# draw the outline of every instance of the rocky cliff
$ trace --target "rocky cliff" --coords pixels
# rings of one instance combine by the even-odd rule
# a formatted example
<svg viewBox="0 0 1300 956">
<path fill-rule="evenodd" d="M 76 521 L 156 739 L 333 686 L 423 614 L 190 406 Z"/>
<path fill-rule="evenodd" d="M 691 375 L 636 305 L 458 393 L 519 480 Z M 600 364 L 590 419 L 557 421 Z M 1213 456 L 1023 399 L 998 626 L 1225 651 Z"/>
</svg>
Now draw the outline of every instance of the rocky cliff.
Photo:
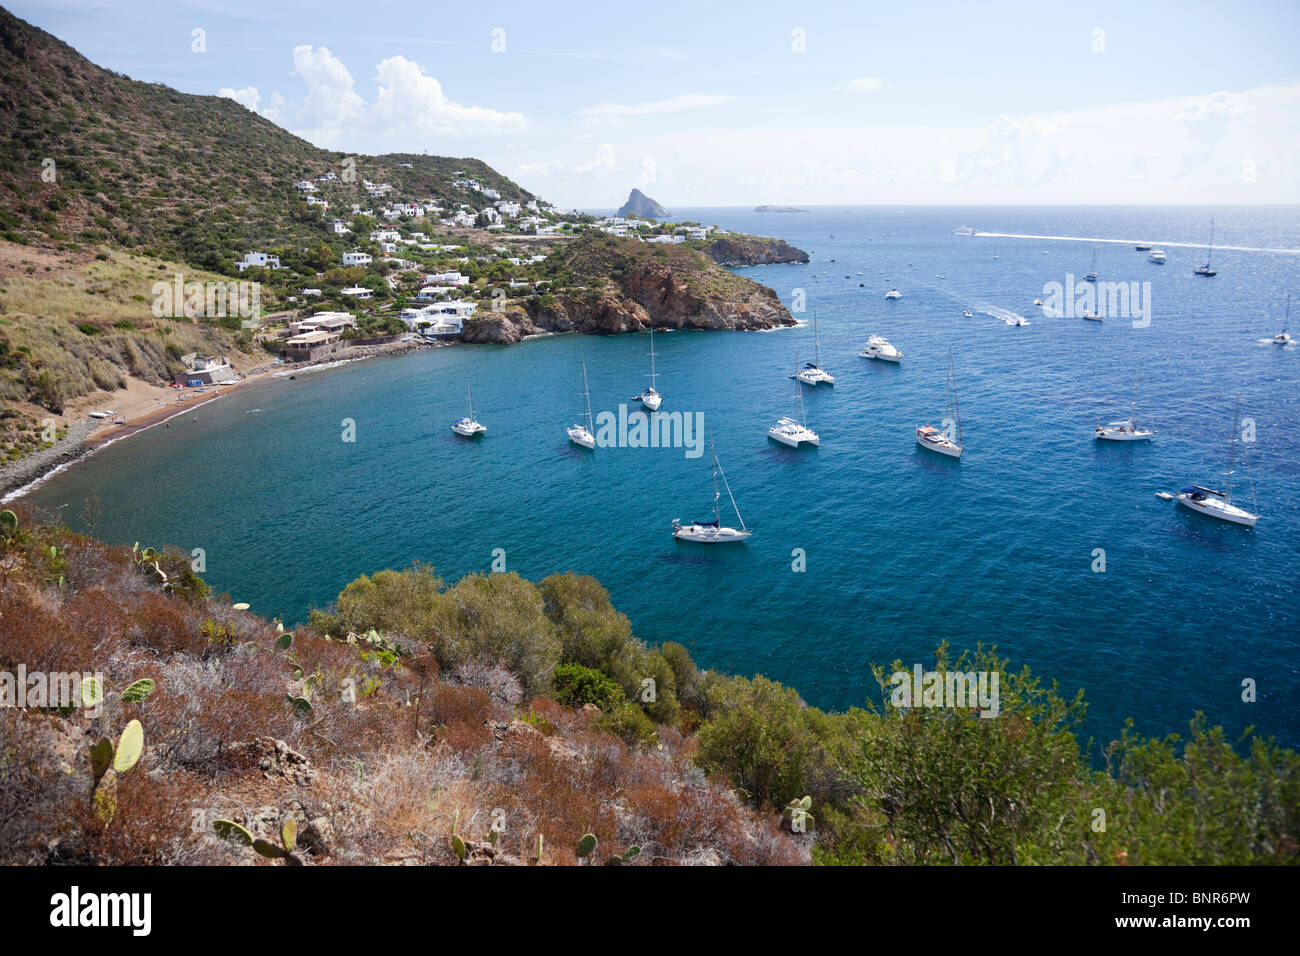
<svg viewBox="0 0 1300 956">
<path fill-rule="evenodd" d="M 724 266 L 737 267 L 784 263 L 806 263 L 810 260 L 807 253 L 782 240 L 763 237 L 742 235 L 727 235 L 713 240 L 704 250 L 715 261 Z"/>
<path fill-rule="evenodd" d="M 501 311 L 483 311 L 466 321 L 461 341 L 480 343 L 513 343 L 531 334 L 576 331 L 588 334 L 617 334 L 643 331 L 652 324 L 657 328 L 753 331 L 795 325 L 794 321 L 772 289 L 726 271 L 697 250 L 679 247 L 647 251 L 644 245 L 596 237 L 578 243 L 556 267 L 587 281 L 586 287 L 554 295 L 530 296 Z"/>
</svg>

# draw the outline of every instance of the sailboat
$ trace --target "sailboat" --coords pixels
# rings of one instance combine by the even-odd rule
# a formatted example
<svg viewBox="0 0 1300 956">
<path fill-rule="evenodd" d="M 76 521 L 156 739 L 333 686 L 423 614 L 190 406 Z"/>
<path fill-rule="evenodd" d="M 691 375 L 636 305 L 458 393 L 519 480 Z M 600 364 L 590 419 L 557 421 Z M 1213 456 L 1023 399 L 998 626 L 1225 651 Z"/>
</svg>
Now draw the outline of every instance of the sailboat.
<svg viewBox="0 0 1300 956">
<path fill-rule="evenodd" d="M 709 544 L 742 543 L 752 535 L 752 531 L 746 528 L 719 462 L 713 442 L 712 435 L 710 433 L 710 446 L 713 469 L 713 485 L 714 517 L 712 521 L 698 521 L 685 525 L 675 518 L 672 524 L 674 539 Z M 740 529 L 720 526 L 720 495 L 718 487 L 718 478 L 720 474 L 739 523 Z"/>
<path fill-rule="evenodd" d="M 584 356 L 582 360 L 583 388 L 585 403 L 585 424 L 575 424 L 567 429 L 569 440 L 573 443 L 586 448 L 594 450 L 595 446 L 590 400 Z"/>
<path fill-rule="evenodd" d="M 1240 403 L 1239 395 L 1234 413 L 1234 423 L 1229 455 L 1229 467 L 1225 489 L 1220 491 L 1193 484 L 1176 494 L 1176 502 L 1191 510 L 1232 523 L 1253 527 L 1259 516 L 1233 504 L 1231 500 L 1233 471 L 1240 424 L 1239 412 Z"/>
<path fill-rule="evenodd" d="M 797 378 L 795 384 L 796 418 L 782 417 L 776 425 L 769 429 L 768 438 L 796 449 L 804 442 L 819 447 L 819 436 L 804 424 L 802 392 Z M 796 355 L 796 370 L 799 368 Z"/>
<path fill-rule="evenodd" d="M 1211 221 L 1209 245 L 1207 249 L 1207 259 L 1205 265 L 1193 270 L 1195 275 L 1206 277 L 1214 277 L 1217 273 L 1210 268 L 1213 246 L 1214 222 L 1212 215 Z"/>
<path fill-rule="evenodd" d="M 656 390 L 654 386 L 656 377 L 655 366 L 655 356 L 653 344 L 654 324 L 650 324 L 650 353 L 651 361 L 650 386 L 645 389 L 638 398 L 644 407 L 651 411 L 657 411 L 661 405 L 662 397 Z"/>
<path fill-rule="evenodd" d="M 1096 440 L 1121 441 L 1143 441 L 1150 440 L 1155 434 L 1155 430 L 1138 426 L 1135 422 L 1138 384 L 1135 380 L 1135 389 L 1131 416 L 1127 419 L 1096 426 L 1095 436 Z M 1140 381 L 1141 367 L 1139 363 L 1138 372 L 1138 381 Z"/>
<path fill-rule="evenodd" d="M 952 353 L 949 348 L 949 362 L 947 386 L 947 421 L 955 423 L 957 441 L 953 442 L 943 432 L 928 425 L 918 426 L 916 430 L 916 442 L 922 447 L 950 457 L 959 458 L 964 450 L 962 443 L 960 414 L 955 387 Z"/>
<path fill-rule="evenodd" d="M 472 438 L 486 433 L 486 428 L 475 419 L 472 398 L 472 384 L 468 391 L 469 407 L 469 417 L 462 417 L 452 424 L 452 430 L 457 434 L 467 438 Z"/>
<path fill-rule="evenodd" d="M 834 385 L 834 378 L 820 367 L 820 353 L 816 314 L 814 314 L 814 336 L 817 362 L 808 362 L 801 368 L 797 369 L 794 377 L 801 383 L 811 386 L 815 386 L 822 383 Z"/>
<path fill-rule="evenodd" d="M 1092 253 L 1090 271 L 1085 278 L 1090 282 L 1096 282 L 1098 278 L 1096 267 L 1096 251 L 1094 247 Z"/>
<path fill-rule="evenodd" d="M 1272 343 L 1284 346 L 1291 344 L 1292 338 L 1287 331 L 1287 327 L 1289 323 L 1289 314 L 1290 296 L 1288 293 L 1287 300 L 1286 311 L 1284 319 L 1284 323 L 1282 331 L 1272 337 Z"/>
</svg>

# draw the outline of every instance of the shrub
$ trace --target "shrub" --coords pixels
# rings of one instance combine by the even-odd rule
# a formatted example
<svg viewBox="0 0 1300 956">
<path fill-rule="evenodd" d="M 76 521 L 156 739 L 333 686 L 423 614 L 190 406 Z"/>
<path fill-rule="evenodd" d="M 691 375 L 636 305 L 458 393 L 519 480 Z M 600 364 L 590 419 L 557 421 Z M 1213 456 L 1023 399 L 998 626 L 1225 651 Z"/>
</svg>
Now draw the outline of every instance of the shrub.
<svg viewBox="0 0 1300 956">
<path fill-rule="evenodd" d="M 579 664 L 558 664 L 555 670 L 554 685 L 557 702 L 573 706 L 580 706 L 590 703 L 607 712 L 624 703 L 625 699 L 622 688 L 610 678 L 598 671 Z"/>
</svg>

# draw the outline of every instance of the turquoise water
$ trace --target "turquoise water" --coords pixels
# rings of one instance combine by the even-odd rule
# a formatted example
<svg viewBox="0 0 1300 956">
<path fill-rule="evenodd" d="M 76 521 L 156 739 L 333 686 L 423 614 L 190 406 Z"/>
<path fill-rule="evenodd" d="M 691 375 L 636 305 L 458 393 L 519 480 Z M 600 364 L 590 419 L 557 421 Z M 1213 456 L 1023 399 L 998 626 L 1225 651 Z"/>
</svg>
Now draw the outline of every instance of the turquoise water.
<svg viewBox="0 0 1300 956">
<path fill-rule="evenodd" d="M 664 411 L 702 412 L 753 538 L 746 546 L 713 549 L 673 542 L 670 520 L 708 516 L 712 501 L 708 458 L 688 459 L 681 449 L 605 448 L 586 453 L 568 444 L 564 429 L 581 415 L 580 353 L 585 354 L 594 411 L 612 410 L 646 385 L 648 338 L 541 337 L 512 347 L 455 347 L 366 362 L 254 386 L 103 451 L 39 488 L 31 498 L 77 525 L 87 495 L 101 496 L 100 538 L 205 549 L 208 581 L 261 613 L 299 622 L 359 574 L 425 560 L 448 579 L 491 566 L 494 549 L 504 549 L 508 568 L 534 579 L 565 569 L 597 575 L 646 641 L 683 640 L 701 665 L 788 681 L 813 705 L 844 708 L 871 694 L 871 662 L 927 662 L 940 639 L 962 648 L 983 641 L 1091 700 L 1088 733 L 1108 740 L 1130 714 L 1144 732 L 1180 730 L 1196 709 L 1236 730 L 1250 723 L 1292 745 L 1300 741 L 1296 688 L 1300 551 L 1300 350 L 1259 343 L 1278 330 L 1286 292 L 1295 288 L 1300 255 L 1218 251 L 1215 280 L 1192 276 L 1203 250 L 1168 246 L 1169 264 L 1156 267 L 1129 245 L 998 239 L 954 237 L 956 224 L 1005 233 L 1200 242 L 1208 230 L 1208 209 L 818 209 L 806 214 L 757 214 L 738 209 L 682 210 L 685 217 L 782 237 L 813 253 L 812 263 L 741 270 L 790 300 L 798 288 L 819 320 L 822 361 L 837 385 L 804 392 L 807 417 L 823 444 L 797 452 L 769 442 L 765 430 L 792 409 L 793 355 L 812 358 L 811 327 L 762 334 L 678 332 L 655 336 Z M 1031 304 L 1046 282 L 1086 274 L 1095 245 L 1102 279 L 1152 281 L 1151 325 L 1044 318 Z M 1257 432 L 1238 480 L 1238 501 L 1263 513 L 1255 531 L 1220 523 L 1156 499 L 1154 492 L 1223 480 L 1235 394 Z M 1216 241 L 1224 245 L 1300 250 L 1297 209 L 1217 209 Z M 947 349 L 952 348 L 967 452 L 959 463 L 917 449 L 914 425 L 943 418 Z M 1094 424 L 1126 415 L 1141 362 L 1140 416 L 1160 430 L 1152 445 L 1103 446 L 1090 439 Z M 485 439 L 469 443 L 451 433 L 471 378 Z M 906 354 L 897 368 L 856 357 L 871 333 L 884 334 Z M 986 309 L 1023 313 L 1033 325 L 1010 328 Z M 1259 702 L 1241 703 L 1241 680 L 1257 681 Z M 806 572 L 792 571 L 792 549 L 806 551 Z M 344 418 L 356 421 L 356 442 L 341 441 Z M 1093 573 L 1095 548 L 1105 549 L 1106 571 Z M 882 299 L 892 284 L 905 298 Z"/>
</svg>

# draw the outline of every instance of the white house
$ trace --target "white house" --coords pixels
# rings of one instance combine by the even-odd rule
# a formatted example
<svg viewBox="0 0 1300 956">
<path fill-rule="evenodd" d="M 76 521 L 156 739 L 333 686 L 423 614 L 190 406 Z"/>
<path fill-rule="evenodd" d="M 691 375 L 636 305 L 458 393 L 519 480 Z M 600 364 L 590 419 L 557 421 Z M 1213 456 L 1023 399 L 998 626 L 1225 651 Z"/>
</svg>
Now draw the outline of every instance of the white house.
<svg viewBox="0 0 1300 956">
<path fill-rule="evenodd" d="M 374 295 L 373 291 L 369 288 L 357 286 L 342 288 L 341 294 L 348 297 L 359 299 L 371 299 Z"/>
<path fill-rule="evenodd" d="M 332 226 L 332 230 L 335 235 L 342 235 L 348 233 L 349 229 L 342 220 L 334 219 Z"/>
<path fill-rule="evenodd" d="M 243 260 L 235 263 L 240 272 L 250 267 L 277 269 L 282 268 L 279 257 L 260 252 L 250 252 L 245 254 Z"/>
<path fill-rule="evenodd" d="M 381 229 L 370 232 L 370 240 L 377 242 L 384 242 L 382 241 L 394 242 L 398 241 L 400 237 L 400 233 L 395 229 Z"/>
<path fill-rule="evenodd" d="M 369 254 L 357 251 L 344 254 L 342 262 L 343 266 L 365 266 L 371 264 L 372 258 Z"/>
<path fill-rule="evenodd" d="M 315 184 L 307 180 L 296 182 L 295 187 L 300 193 L 314 193 L 317 188 Z"/>
<path fill-rule="evenodd" d="M 469 278 L 458 271 L 449 271 L 440 273 L 426 275 L 425 280 L 426 283 L 436 283 L 445 284 L 453 286 L 464 286 L 469 284 Z"/>
<path fill-rule="evenodd" d="M 308 296 L 315 296 L 319 297 L 322 293 L 321 289 L 317 288 L 301 288 L 300 294 L 305 297 Z"/>
<path fill-rule="evenodd" d="M 514 201 L 499 200 L 493 204 L 502 216 L 514 217 L 520 215 L 521 207 L 519 203 Z"/>
<path fill-rule="evenodd" d="M 379 242 L 379 247 L 382 253 L 389 255 L 395 254 L 397 250 L 397 243 L 389 241 Z"/>
</svg>

